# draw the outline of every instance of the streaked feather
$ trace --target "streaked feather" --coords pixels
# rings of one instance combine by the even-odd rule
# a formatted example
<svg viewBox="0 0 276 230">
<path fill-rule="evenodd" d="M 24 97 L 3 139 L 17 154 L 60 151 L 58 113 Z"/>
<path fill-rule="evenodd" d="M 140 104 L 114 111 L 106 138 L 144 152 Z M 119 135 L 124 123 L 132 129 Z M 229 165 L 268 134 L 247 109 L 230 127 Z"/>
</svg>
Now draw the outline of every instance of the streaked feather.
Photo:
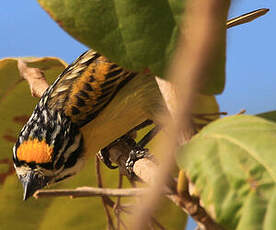
<svg viewBox="0 0 276 230">
<path fill-rule="evenodd" d="M 96 117 L 99 112 L 110 102 L 116 93 L 122 86 L 136 75 L 136 73 L 130 72 L 123 69 L 92 50 L 89 50 L 78 58 L 76 61 L 66 68 L 53 85 L 49 92 L 49 95 L 47 101 L 47 106 L 51 109 L 63 111 L 66 116 L 70 117 L 73 122 L 80 126 L 84 125 Z"/>
</svg>

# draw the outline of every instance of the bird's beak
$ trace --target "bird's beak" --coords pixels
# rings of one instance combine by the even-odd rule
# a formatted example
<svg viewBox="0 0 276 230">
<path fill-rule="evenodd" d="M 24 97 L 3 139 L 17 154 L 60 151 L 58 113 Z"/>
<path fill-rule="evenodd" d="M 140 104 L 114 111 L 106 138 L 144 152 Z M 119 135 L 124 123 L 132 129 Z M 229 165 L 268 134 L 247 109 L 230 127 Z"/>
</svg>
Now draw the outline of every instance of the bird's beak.
<svg viewBox="0 0 276 230">
<path fill-rule="evenodd" d="M 39 174 L 32 171 L 29 171 L 25 177 L 20 179 L 22 183 L 24 191 L 23 198 L 23 200 L 26 200 L 31 196 L 39 189 L 43 188 L 47 183 L 47 179 L 46 178 L 39 175 Z"/>
</svg>

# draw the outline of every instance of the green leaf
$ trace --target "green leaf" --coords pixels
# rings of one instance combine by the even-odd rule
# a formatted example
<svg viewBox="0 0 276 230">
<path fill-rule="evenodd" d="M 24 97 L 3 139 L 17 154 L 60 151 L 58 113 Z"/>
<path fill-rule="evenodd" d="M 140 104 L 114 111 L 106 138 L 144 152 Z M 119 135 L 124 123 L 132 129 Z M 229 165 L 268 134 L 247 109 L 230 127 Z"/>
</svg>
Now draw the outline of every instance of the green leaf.
<svg viewBox="0 0 276 230">
<path fill-rule="evenodd" d="M 37 0 L 40 4 L 51 17 L 67 32 L 79 41 L 91 48 L 96 50 L 114 62 L 128 69 L 139 72 L 148 69 L 157 76 L 164 77 L 167 68 L 171 60 L 175 48 L 180 30 L 181 15 L 185 14 L 185 1 L 171 0 L 162 0 L 157 2 L 154 0 L 135 0 L 131 1 L 113 0 L 92 0 L 88 1 L 84 0 Z M 224 26 L 225 21 L 222 18 L 221 22 L 223 30 L 221 36 L 213 51 L 208 68 L 206 68 L 205 83 L 202 88 L 202 93 L 210 95 L 221 93 L 224 87 L 225 63 L 225 46 L 226 34 Z"/>
<path fill-rule="evenodd" d="M 205 208 L 214 219 L 226 229 L 275 230 L 276 222 L 276 163 L 276 123 L 257 117 L 245 115 L 237 115 L 218 120 L 210 124 L 204 128 L 194 137 L 190 143 L 182 147 L 179 155 L 178 162 L 179 166 L 186 171 L 195 187 Z"/>
</svg>

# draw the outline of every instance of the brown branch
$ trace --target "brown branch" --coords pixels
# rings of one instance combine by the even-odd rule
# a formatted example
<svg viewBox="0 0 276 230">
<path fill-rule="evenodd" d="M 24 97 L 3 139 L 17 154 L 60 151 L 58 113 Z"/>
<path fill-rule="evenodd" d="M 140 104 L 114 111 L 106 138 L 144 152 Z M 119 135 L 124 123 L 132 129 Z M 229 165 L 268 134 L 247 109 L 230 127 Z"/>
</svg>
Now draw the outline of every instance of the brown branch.
<svg viewBox="0 0 276 230">
<path fill-rule="evenodd" d="M 119 189 L 104 188 L 92 187 L 78 187 L 80 188 L 72 189 L 56 189 L 38 190 L 34 195 L 35 198 L 54 197 L 65 196 L 69 196 L 73 198 L 88 197 L 102 196 L 123 197 L 143 196 L 147 191 L 148 193 L 148 189 L 144 188 L 139 188 Z"/>
<path fill-rule="evenodd" d="M 245 109 L 241 109 L 236 115 L 241 115 L 247 112 L 246 111 Z"/>
<path fill-rule="evenodd" d="M 114 207 L 114 211 L 117 221 L 117 230 L 120 230 L 121 220 L 120 215 L 121 211 L 120 207 L 121 203 L 121 197 L 118 197 Z M 119 170 L 119 178 L 118 185 L 118 189 L 121 189 L 123 184 L 123 176 Z"/>
<path fill-rule="evenodd" d="M 250 22 L 260 17 L 261 16 L 265 15 L 269 10 L 270 9 L 262 8 L 264 9 L 259 9 L 245 14 L 235 18 L 228 20 L 226 26 L 227 24 L 227 28 L 229 28 L 246 23 Z"/>
<path fill-rule="evenodd" d="M 170 191 L 169 192 L 165 194 L 168 198 L 178 206 L 180 207 L 194 219 L 195 221 L 201 225 L 202 225 L 207 228 L 205 229 L 210 229 L 214 230 L 223 229 L 217 224 L 216 224 L 210 216 L 200 204 L 199 202 L 199 198 L 198 197 L 194 197 L 189 194 L 189 189 L 185 189 L 183 194 L 181 195 L 176 193 L 174 188 L 166 188 L 166 191 Z M 146 167 L 143 165 L 151 165 L 153 161 L 149 162 L 144 162 L 147 161 L 151 161 L 148 159 L 141 159 L 135 163 L 134 170 L 135 174 L 139 176 L 144 181 L 148 183 L 152 183 L 152 178 L 147 181 L 151 176 L 154 178 L 153 172 L 154 174 L 155 170 L 147 170 L 146 174 L 143 170 L 136 170 L 136 168 L 142 168 Z"/>
<path fill-rule="evenodd" d="M 31 92 L 32 96 L 40 98 L 48 87 L 49 85 L 47 82 L 43 73 L 40 69 L 36 68 L 32 68 L 27 66 L 26 61 L 25 63 L 22 59 L 18 59 L 18 68 L 20 76 L 28 82 Z"/>
<path fill-rule="evenodd" d="M 124 229 L 127 230 L 128 230 L 128 229 L 125 223 L 120 219 L 120 222 Z"/>
<path fill-rule="evenodd" d="M 182 208 L 186 212 L 197 222 L 201 225 L 206 226 L 213 230 L 221 229 L 212 219 L 199 203 L 199 198 L 194 197 L 189 194 L 188 179 L 185 187 L 183 184 L 178 185 L 184 190 L 178 189 L 179 195 L 176 190 L 176 183 L 171 179 L 166 188 L 160 189 L 163 195 L 165 195 L 178 206 Z M 160 166 L 158 166 L 154 158 L 149 157 L 141 159 L 135 162 L 133 169 L 135 175 L 148 184 L 153 184 L 157 177 L 156 174 Z M 131 147 L 121 141 L 117 143 L 109 150 L 110 156 L 114 163 L 118 164 L 120 171 L 125 171 L 126 166 L 126 161 Z M 146 189 L 144 193 L 146 195 Z"/>
<path fill-rule="evenodd" d="M 164 226 L 160 223 L 153 217 L 151 219 L 152 223 L 156 225 L 160 230 L 166 230 Z"/>
<path fill-rule="evenodd" d="M 181 188 L 186 188 L 179 194 L 176 193 L 175 183 L 171 183 L 171 185 L 162 191 L 162 194 L 165 195 L 178 206 L 182 208 L 186 212 L 199 224 L 208 227 L 207 229 L 221 229 L 212 219 L 208 214 L 201 206 L 199 202 L 199 198 L 191 196 L 189 193 L 188 182 L 187 182 L 186 186 L 180 185 Z M 81 197 L 108 196 L 122 197 L 139 196 L 145 195 L 149 192 L 149 188 L 116 189 L 85 187 L 80 187 L 82 188 L 72 189 L 44 190 L 40 190 L 36 192 L 34 196 L 37 198 L 49 197 L 64 196 L 69 196 L 75 198 Z M 135 162 L 134 168 L 134 172 L 140 179 L 148 184 L 152 184 L 158 167 L 155 160 L 151 158 L 144 158 Z M 116 162 L 119 163 L 119 167 L 125 167 L 125 161 L 121 161 L 124 159 L 128 159 L 122 155 L 128 156 L 128 148 L 126 148 L 125 144 L 118 142 L 110 151 L 112 158 L 114 153 L 118 159 L 122 160 Z M 120 224 L 125 228 L 125 227 L 121 220 L 119 220 Z M 124 207 L 118 207 L 120 210 L 124 211 Z M 115 204 L 113 202 L 113 208 L 117 208 Z"/>
<path fill-rule="evenodd" d="M 102 196 L 101 199 L 103 204 L 104 210 L 106 214 L 108 225 L 108 230 L 115 230 L 115 229 L 111 215 L 108 208 L 108 203 L 110 203 L 110 198 L 107 196 Z M 99 159 L 96 155 L 95 157 L 96 175 L 98 186 L 99 188 L 103 188 L 102 177 L 101 178 L 100 164 Z"/>
</svg>

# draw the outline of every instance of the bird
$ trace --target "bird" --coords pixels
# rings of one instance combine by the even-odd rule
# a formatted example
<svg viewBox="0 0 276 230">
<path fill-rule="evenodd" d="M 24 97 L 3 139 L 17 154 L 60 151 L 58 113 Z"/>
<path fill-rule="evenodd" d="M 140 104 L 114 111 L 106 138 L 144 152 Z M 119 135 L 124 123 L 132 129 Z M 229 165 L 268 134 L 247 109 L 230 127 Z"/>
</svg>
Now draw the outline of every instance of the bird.
<svg viewBox="0 0 276 230">
<path fill-rule="evenodd" d="M 154 76 L 146 71 L 142 73 L 129 71 L 112 62 L 94 50 L 88 50 L 67 67 L 47 89 L 41 97 L 28 121 L 23 127 L 13 148 L 13 160 L 16 173 L 23 186 L 23 200 L 29 199 L 37 190 L 49 185 L 59 182 L 78 173 L 83 167 L 88 154 L 94 154 L 141 124 L 155 120 L 156 114 L 164 108 L 160 91 Z"/>
</svg>

